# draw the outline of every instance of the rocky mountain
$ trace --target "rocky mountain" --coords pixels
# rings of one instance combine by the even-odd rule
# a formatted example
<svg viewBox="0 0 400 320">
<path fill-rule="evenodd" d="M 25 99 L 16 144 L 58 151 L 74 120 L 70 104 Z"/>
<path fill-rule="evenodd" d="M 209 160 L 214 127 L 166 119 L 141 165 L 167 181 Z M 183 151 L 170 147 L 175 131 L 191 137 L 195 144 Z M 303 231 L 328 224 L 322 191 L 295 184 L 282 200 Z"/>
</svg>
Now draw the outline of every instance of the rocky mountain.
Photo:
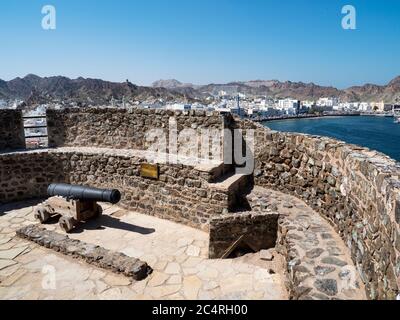
<svg viewBox="0 0 400 320">
<path fill-rule="evenodd" d="M 351 87 L 345 90 L 346 94 L 352 96 L 361 97 L 367 101 L 373 101 L 371 100 L 377 101 L 382 100 L 386 102 L 400 103 L 400 75 L 392 80 L 386 85 L 381 86 L 373 84 L 366 84 L 363 86 L 357 86 Z"/>
<path fill-rule="evenodd" d="M 195 88 L 196 86 L 190 83 L 183 83 L 175 79 L 168 79 L 166 80 L 160 80 L 153 82 L 152 87 L 157 88 L 165 88 L 170 89 L 179 88 L 183 88 L 188 87 Z"/>
<path fill-rule="evenodd" d="M 9 81 L 0 80 L 0 99 L 10 101 L 17 99 L 21 99 L 28 105 L 53 102 L 57 101 L 74 102 L 84 105 L 96 105 L 109 104 L 112 98 L 120 100 L 124 97 L 127 101 L 132 100 L 142 101 L 163 99 L 165 101 L 192 101 L 192 98 L 184 93 L 181 93 L 172 89 L 146 87 L 134 85 L 128 81 L 122 83 L 110 82 L 98 79 L 83 78 L 71 79 L 63 76 L 47 77 L 41 77 L 31 74 L 19 79 L 19 77 Z"/>
<path fill-rule="evenodd" d="M 8 81 L 0 80 L 0 100 L 12 101 L 16 99 L 23 100 L 27 106 L 61 101 L 65 103 L 73 102 L 83 105 L 108 105 L 112 99 L 122 100 L 124 96 L 127 101 L 156 101 L 161 99 L 165 101 L 176 101 L 185 102 L 204 101 L 208 98 L 217 96 L 220 91 L 224 91 L 232 95 L 242 93 L 251 96 L 266 96 L 276 98 L 284 98 L 289 97 L 301 100 L 315 100 L 322 97 L 337 97 L 344 101 L 384 101 L 388 103 L 400 103 L 400 76 L 394 79 L 385 85 L 366 84 L 362 86 L 355 86 L 342 90 L 332 87 L 321 86 L 311 83 L 271 80 L 240 81 L 222 84 L 195 85 L 188 83 L 183 83 L 173 79 L 155 81 L 151 87 L 138 86 L 128 81 L 120 83 L 88 78 L 71 79 L 63 76 L 41 77 L 30 74 L 22 78 L 18 78 Z"/>
<path fill-rule="evenodd" d="M 335 97 L 339 98 L 343 101 L 384 101 L 388 103 L 400 102 L 400 76 L 383 86 L 371 84 L 366 84 L 362 86 L 355 86 L 344 90 L 340 90 L 336 88 L 317 85 L 313 83 L 293 82 L 289 81 L 283 82 L 276 80 L 257 80 L 242 82 L 233 82 L 225 84 L 211 84 L 198 86 L 194 86 L 189 84 L 186 85 L 176 80 L 166 80 L 168 89 L 183 91 L 183 87 L 187 90 L 187 94 L 201 98 L 207 95 L 218 95 L 219 91 L 224 91 L 228 94 L 235 94 L 239 92 L 251 96 L 266 96 L 276 98 L 284 98 L 289 97 L 301 100 L 315 100 L 322 97 Z M 157 87 L 163 87 L 164 81 L 160 80 L 156 82 Z"/>
</svg>

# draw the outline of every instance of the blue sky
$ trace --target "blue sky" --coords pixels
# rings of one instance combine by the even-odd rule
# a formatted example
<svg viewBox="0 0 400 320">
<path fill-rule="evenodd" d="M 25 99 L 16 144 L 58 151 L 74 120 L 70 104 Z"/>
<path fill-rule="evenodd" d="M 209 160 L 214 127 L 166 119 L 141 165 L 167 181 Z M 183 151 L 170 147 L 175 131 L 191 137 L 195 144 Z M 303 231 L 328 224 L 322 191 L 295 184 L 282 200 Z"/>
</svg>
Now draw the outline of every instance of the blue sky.
<svg viewBox="0 0 400 320">
<path fill-rule="evenodd" d="M 98 78 L 113 81 L 123 81 L 127 79 L 138 84 L 147 85 L 158 79 L 176 78 L 181 81 L 200 84 L 229 82 L 237 80 L 268 79 L 300 81 L 336 86 L 341 88 L 370 82 L 384 84 L 400 74 L 400 1 L 396 0 L 224 0 L 36 0 L 2 0 L 0 4 L 0 41 L 1 45 L 0 78 L 6 80 L 32 73 L 42 76 L 63 75 L 74 78 L 79 76 Z M 343 30 L 341 26 L 341 8 L 347 4 L 353 5 L 357 11 L 357 30 Z M 55 5 L 57 16 L 57 30 L 43 30 L 41 26 L 42 15 L 41 8 L 48 4 Z"/>
</svg>

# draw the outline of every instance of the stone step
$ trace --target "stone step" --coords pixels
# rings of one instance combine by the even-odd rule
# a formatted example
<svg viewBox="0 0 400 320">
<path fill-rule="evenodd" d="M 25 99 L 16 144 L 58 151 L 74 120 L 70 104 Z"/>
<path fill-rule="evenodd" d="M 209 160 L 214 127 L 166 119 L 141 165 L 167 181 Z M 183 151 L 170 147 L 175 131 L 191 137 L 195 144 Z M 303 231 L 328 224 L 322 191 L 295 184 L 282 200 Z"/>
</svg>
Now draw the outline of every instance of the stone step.
<svg viewBox="0 0 400 320">
<path fill-rule="evenodd" d="M 214 183 L 210 183 L 209 186 L 211 189 L 215 189 L 227 193 L 228 197 L 228 210 L 232 211 L 236 210 L 240 203 L 243 196 L 252 186 L 252 176 L 243 174 L 229 173 L 222 176 L 216 181 Z"/>
<path fill-rule="evenodd" d="M 240 187 L 246 186 L 248 180 L 250 176 L 242 174 L 229 173 L 222 176 L 214 182 L 209 184 L 210 187 L 213 188 L 223 191 L 234 191 L 240 189 Z"/>
<path fill-rule="evenodd" d="M 232 165 L 227 165 L 222 162 L 220 163 L 210 163 L 197 165 L 195 168 L 197 170 L 203 172 L 207 174 L 207 180 L 209 183 L 213 183 L 219 181 L 223 176 L 229 174 L 227 173 L 232 172 Z"/>
</svg>

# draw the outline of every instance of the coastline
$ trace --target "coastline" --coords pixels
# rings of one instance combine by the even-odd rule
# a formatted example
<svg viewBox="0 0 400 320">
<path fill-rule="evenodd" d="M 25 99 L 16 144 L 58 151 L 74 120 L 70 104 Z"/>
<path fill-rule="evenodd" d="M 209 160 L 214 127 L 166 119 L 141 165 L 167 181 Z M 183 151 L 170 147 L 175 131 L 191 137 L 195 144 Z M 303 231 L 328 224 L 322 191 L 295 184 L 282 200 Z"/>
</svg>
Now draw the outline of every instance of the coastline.
<svg viewBox="0 0 400 320">
<path fill-rule="evenodd" d="M 400 136 L 400 125 L 394 121 L 393 117 L 376 116 L 369 114 L 362 114 L 357 117 L 335 117 L 331 116 L 308 118 L 303 120 L 294 118 L 285 120 L 278 120 L 261 122 L 260 124 L 270 128 L 271 130 L 275 130 L 283 132 L 294 132 L 308 134 L 318 136 L 330 137 L 348 143 L 366 147 L 372 150 L 376 150 L 383 153 L 400 162 L 400 149 L 398 143 Z"/>
<path fill-rule="evenodd" d="M 289 115 L 280 116 L 266 117 L 261 117 L 247 118 L 255 122 L 264 122 L 275 121 L 286 120 L 307 119 L 313 118 L 317 119 L 319 118 L 334 117 L 357 116 L 366 116 L 389 117 L 393 117 L 393 115 L 387 114 L 368 113 L 358 112 L 329 112 L 331 113 L 315 114 L 311 114 Z"/>
</svg>

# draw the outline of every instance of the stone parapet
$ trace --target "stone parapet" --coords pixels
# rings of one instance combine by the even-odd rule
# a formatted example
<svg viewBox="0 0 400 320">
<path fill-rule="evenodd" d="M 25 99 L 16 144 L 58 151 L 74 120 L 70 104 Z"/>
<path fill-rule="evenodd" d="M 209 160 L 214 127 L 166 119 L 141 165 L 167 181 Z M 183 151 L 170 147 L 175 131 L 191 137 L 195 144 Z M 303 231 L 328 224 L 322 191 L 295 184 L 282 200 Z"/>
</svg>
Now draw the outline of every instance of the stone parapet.
<svg viewBox="0 0 400 320">
<path fill-rule="evenodd" d="M 264 134 L 257 134 L 255 155 L 256 167 L 254 174 L 256 185 L 268 187 L 297 196 L 330 221 L 350 249 L 355 263 L 366 287 L 368 297 L 372 299 L 393 299 L 399 291 L 400 283 L 400 230 L 399 226 L 400 172 L 400 164 L 380 153 L 329 138 L 299 134 L 277 132 L 265 129 Z M 249 128 L 255 128 L 253 124 Z M 255 129 L 260 132 L 260 128 Z"/>
<path fill-rule="evenodd" d="M 148 109 L 89 108 L 85 109 L 74 108 L 61 110 L 47 109 L 47 119 L 49 142 L 49 147 L 85 147 L 85 146 L 106 148 L 146 150 L 155 142 L 165 142 L 166 146 L 165 152 L 169 152 L 169 148 L 173 145 L 177 148 L 176 152 L 180 154 L 198 154 L 202 147 L 208 146 L 214 158 L 222 159 L 223 148 L 221 146 L 223 139 L 223 131 L 225 127 L 226 117 L 217 112 L 195 111 L 180 111 Z M 211 131 L 208 135 L 207 142 L 202 141 L 205 129 Z M 160 131 L 164 134 L 161 138 Z"/>
<path fill-rule="evenodd" d="M 47 186 L 51 183 L 60 182 L 104 188 L 116 188 L 122 192 L 121 206 L 137 211 L 182 223 L 202 229 L 207 229 L 210 217 L 221 214 L 229 208 L 229 190 L 217 190 L 209 187 L 209 181 L 214 179 L 214 168 L 221 164 L 210 165 L 206 171 L 204 166 L 197 169 L 197 165 L 167 164 L 158 163 L 159 171 L 159 179 L 148 179 L 140 176 L 140 166 L 148 160 L 144 157 L 145 151 L 121 150 L 98 148 L 60 148 L 6 153 L 0 154 L 0 203 L 15 201 L 31 198 L 39 198 L 46 197 Z"/>
</svg>

